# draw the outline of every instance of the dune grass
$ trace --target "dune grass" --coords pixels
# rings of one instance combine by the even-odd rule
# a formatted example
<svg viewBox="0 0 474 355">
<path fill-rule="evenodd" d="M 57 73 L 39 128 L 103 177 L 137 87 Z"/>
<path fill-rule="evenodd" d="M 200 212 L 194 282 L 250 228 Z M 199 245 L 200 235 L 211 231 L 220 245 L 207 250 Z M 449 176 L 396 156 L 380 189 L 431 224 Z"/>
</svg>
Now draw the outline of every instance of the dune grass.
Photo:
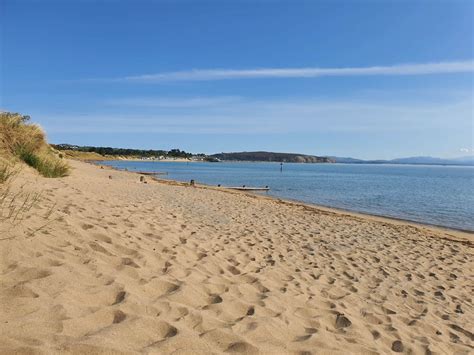
<svg viewBox="0 0 474 355">
<path fill-rule="evenodd" d="M 32 212 L 40 205 L 44 203 L 41 192 L 35 191 L 36 188 L 31 191 L 23 185 L 19 186 L 16 179 L 21 170 L 21 161 L 37 170 L 40 174 L 46 177 L 59 177 L 67 175 L 69 171 L 67 163 L 58 156 L 46 141 L 44 132 L 39 126 L 29 123 L 29 117 L 0 111 L 0 242 L 15 238 L 22 234 L 29 237 L 34 235 L 54 221 L 51 216 L 55 210 L 54 203 L 45 215 Z M 27 223 L 32 216 L 42 223 L 39 227 L 33 228 Z"/>
<path fill-rule="evenodd" d="M 42 175 L 50 178 L 67 176 L 69 172 L 69 167 L 66 162 L 57 156 L 47 142 L 43 130 L 36 124 L 29 123 L 29 116 L 24 116 L 16 113 L 0 112 L 0 156 L 7 160 L 13 161 L 18 158 L 35 169 Z M 3 174 L 7 174 L 6 170 Z M 0 175 L 0 182 L 2 177 Z"/>
<path fill-rule="evenodd" d="M 69 171 L 69 166 L 58 158 L 48 157 L 41 156 L 33 152 L 29 151 L 21 151 L 19 154 L 20 159 L 30 166 L 36 169 L 39 173 L 45 177 L 53 178 L 54 177 L 62 177 L 67 175 Z"/>
<path fill-rule="evenodd" d="M 4 184 L 8 181 L 16 174 L 16 170 L 15 170 L 11 167 L 9 163 L 1 159 L 0 162 L 0 184 Z"/>
<path fill-rule="evenodd" d="M 106 156 L 99 154 L 95 152 L 87 152 L 71 150 L 61 150 L 61 154 L 62 153 L 68 158 L 85 161 L 89 160 L 90 161 L 97 161 L 112 160 L 120 158 L 120 156 Z"/>
<path fill-rule="evenodd" d="M 15 238 L 18 235 L 15 233 L 11 234 L 12 231 L 17 231 L 16 227 L 25 225 L 24 221 L 32 215 L 31 210 L 40 204 L 41 197 L 41 192 L 27 192 L 23 191 L 23 187 L 17 192 L 13 187 L 13 181 L 18 172 L 18 170 L 8 162 L 0 158 L 0 242 L 6 240 Z M 48 220 L 52 212 L 52 208 L 50 215 L 41 216 L 44 221 Z M 37 229 L 27 232 L 28 235 L 32 236 Z"/>
</svg>

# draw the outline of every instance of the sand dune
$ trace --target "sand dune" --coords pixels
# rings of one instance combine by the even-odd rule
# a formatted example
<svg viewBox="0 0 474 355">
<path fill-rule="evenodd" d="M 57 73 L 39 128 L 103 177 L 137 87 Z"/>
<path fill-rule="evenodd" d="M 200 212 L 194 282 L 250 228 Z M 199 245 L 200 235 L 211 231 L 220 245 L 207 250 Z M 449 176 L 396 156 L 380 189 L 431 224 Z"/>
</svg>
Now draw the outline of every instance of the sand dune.
<svg viewBox="0 0 474 355">
<path fill-rule="evenodd" d="M 359 216 L 235 193 L 152 182 L 140 183 L 137 174 L 102 169 L 85 163 L 73 162 L 72 176 L 60 179 L 44 179 L 25 169 L 16 182 L 16 189 L 44 191 L 40 203 L 22 226 L 15 226 L 0 244 L 0 353 L 139 353 L 216 354 L 228 352 L 274 354 L 418 353 L 465 354 L 473 351 L 473 243 L 470 235 L 386 220 Z M 42 217 L 53 205 L 55 210 L 46 226 Z"/>
</svg>

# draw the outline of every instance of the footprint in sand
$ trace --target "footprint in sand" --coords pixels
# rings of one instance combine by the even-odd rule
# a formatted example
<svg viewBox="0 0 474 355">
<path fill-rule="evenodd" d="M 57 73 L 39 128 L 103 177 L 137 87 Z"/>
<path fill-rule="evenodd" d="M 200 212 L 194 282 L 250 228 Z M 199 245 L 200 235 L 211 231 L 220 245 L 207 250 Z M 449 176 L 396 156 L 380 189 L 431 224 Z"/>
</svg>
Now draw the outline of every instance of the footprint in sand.
<svg viewBox="0 0 474 355">
<path fill-rule="evenodd" d="M 225 351 L 226 352 L 233 352 L 250 354 L 251 353 L 258 353 L 258 349 L 252 345 L 246 342 L 234 342 L 236 343 L 231 343 Z"/>
<path fill-rule="evenodd" d="M 177 335 L 179 330 L 175 327 L 164 321 L 162 321 L 157 325 L 156 329 L 156 333 L 157 333 L 159 337 L 164 339 L 173 337 Z"/>
<path fill-rule="evenodd" d="M 335 325 L 336 329 L 341 329 L 352 326 L 352 322 L 346 317 L 341 313 L 340 313 L 338 314 L 337 315 Z"/>
<path fill-rule="evenodd" d="M 454 324 L 450 324 L 449 326 L 454 330 L 461 333 L 470 339 L 470 341 L 474 341 L 474 334 L 467 330 L 459 326 Z"/>
<path fill-rule="evenodd" d="M 312 335 L 311 334 L 308 334 L 304 335 L 295 337 L 294 342 L 302 342 L 307 340 L 311 338 Z"/>
<path fill-rule="evenodd" d="M 209 303 L 212 304 L 216 304 L 221 303 L 223 302 L 223 298 L 222 300 L 221 296 L 217 295 L 211 295 L 209 299 Z"/>
<path fill-rule="evenodd" d="M 247 316 L 251 316 L 255 314 L 255 309 L 252 305 L 251 307 L 249 307 L 246 314 Z"/>
<path fill-rule="evenodd" d="M 97 240 L 95 241 L 102 241 L 106 243 L 110 244 L 112 243 L 112 239 L 108 236 L 103 234 L 97 233 L 92 236 Z"/>
<path fill-rule="evenodd" d="M 34 280 L 45 278 L 51 275 L 53 273 L 46 269 L 29 268 L 21 274 L 21 280 L 29 281 Z"/>
<path fill-rule="evenodd" d="M 158 297 L 167 296 L 177 292 L 179 290 L 180 286 L 181 285 L 173 283 L 165 280 L 161 280 L 157 278 L 153 278 L 155 279 L 150 280 L 146 286 L 148 288 L 152 289 L 154 294 L 158 294 Z"/>
<path fill-rule="evenodd" d="M 119 310 L 118 310 L 114 312 L 113 324 L 115 324 L 120 323 L 126 319 L 126 314 L 123 312 Z"/>
<path fill-rule="evenodd" d="M 140 266 L 135 263 L 131 258 L 122 258 L 122 260 L 121 265 L 128 266 L 135 268 L 140 268 Z"/>
<path fill-rule="evenodd" d="M 82 224 L 81 227 L 83 230 L 88 230 L 94 228 L 94 226 L 90 224 Z"/>
<path fill-rule="evenodd" d="M 123 302 L 126 296 L 126 292 L 124 291 L 119 291 L 116 295 L 114 303 L 111 305 L 114 305 L 119 304 Z"/>
<path fill-rule="evenodd" d="M 25 298 L 37 298 L 40 296 L 34 292 L 29 288 L 22 283 L 19 283 L 5 290 L 5 296 L 12 298 L 20 297 Z"/>
<path fill-rule="evenodd" d="M 392 351 L 397 352 L 403 352 L 404 348 L 403 343 L 399 340 L 397 340 L 392 343 L 392 348 L 391 346 Z"/>
<path fill-rule="evenodd" d="M 113 256 L 113 254 L 111 253 L 106 249 L 97 243 L 96 242 L 92 242 L 90 243 L 89 244 L 90 248 L 95 251 L 98 252 L 102 253 L 109 256 Z"/>
</svg>

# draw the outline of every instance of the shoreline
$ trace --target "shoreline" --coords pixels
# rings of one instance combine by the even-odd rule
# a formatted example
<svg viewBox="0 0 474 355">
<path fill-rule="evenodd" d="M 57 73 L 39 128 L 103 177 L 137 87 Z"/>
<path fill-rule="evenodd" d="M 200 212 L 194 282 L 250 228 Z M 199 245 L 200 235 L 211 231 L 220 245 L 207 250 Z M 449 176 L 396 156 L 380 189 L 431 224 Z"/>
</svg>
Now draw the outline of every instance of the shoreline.
<svg viewBox="0 0 474 355">
<path fill-rule="evenodd" d="M 367 212 L 362 212 L 346 209 L 310 203 L 294 199 L 292 199 L 243 191 L 238 191 L 201 183 L 198 182 L 194 187 L 215 190 L 233 194 L 244 194 L 256 198 L 269 199 L 281 203 L 307 208 L 343 215 L 354 217 L 365 218 L 372 220 L 409 225 L 420 228 L 424 228 L 438 232 L 448 232 L 458 234 L 456 237 L 460 237 L 472 242 L 474 238 L 474 231 L 458 228 L 449 227 L 433 224 L 415 221 L 407 219 L 389 216 L 372 214 Z M 155 181 L 159 183 L 190 187 L 189 183 L 172 179 L 163 179 L 156 176 L 149 176 Z M 131 173 L 141 175 L 140 173 L 130 170 L 124 170 L 108 165 L 104 165 L 106 168 L 117 171 Z M 88 161 L 89 164 L 101 166 L 99 161 Z"/>
<path fill-rule="evenodd" d="M 282 201 L 296 204 L 297 205 L 301 205 L 320 210 L 326 210 L 331 212 L 349 215 L 365 218 L 377 219 L 383 221 L 398 223 L 397 222 L 405 224 L 412 225 L 416 227 L 426 228 L 436 230 L 443 232 L 461 233 L 466 235 L 466 237 L 470 237 L 474 238 L 474 231 L 469 230 L 460 228 L 448 227 L 441 225 L 433 224 L 424 222 L 420 222 L 408 219 L 400 218 L 395 217 L 391 216 L 372 214 L 367 212 L 361 212 L 353 210 L 322 205 L 307 203 L 298 200 L 286 199 L 281 199 Z M 279 199 L 278 197 L 268 196 L 269 198 L 273 197 Z"/>
</svg>

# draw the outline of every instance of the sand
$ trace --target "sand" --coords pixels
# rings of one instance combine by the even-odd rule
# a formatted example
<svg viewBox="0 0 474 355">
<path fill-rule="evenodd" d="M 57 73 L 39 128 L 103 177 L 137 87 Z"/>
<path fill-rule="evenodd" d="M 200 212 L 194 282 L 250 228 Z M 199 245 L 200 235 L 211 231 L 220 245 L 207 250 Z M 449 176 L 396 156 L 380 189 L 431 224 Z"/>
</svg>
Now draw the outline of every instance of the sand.
<svg viewBox="0 0 474 355">
<path fill-rule="evenodd" d="M 155 182 L 140 183 L 137 174 L 102 169 L 86 163 L 72 162 L 72 176 L 60 179 L 45 179 L 24 168 L 12 191 L 43 191 L 39 204 L 33 207 L 20 225 L 10 226 L 3 222 L 0 246 L 0 353 L 141 353 L 216 354 L 229 352 L 275 354 L 419 353 L 466 354 L 473 351 L 473 235 L 388 220 L 310 207 L 241 193 Z"/>
</svg>

